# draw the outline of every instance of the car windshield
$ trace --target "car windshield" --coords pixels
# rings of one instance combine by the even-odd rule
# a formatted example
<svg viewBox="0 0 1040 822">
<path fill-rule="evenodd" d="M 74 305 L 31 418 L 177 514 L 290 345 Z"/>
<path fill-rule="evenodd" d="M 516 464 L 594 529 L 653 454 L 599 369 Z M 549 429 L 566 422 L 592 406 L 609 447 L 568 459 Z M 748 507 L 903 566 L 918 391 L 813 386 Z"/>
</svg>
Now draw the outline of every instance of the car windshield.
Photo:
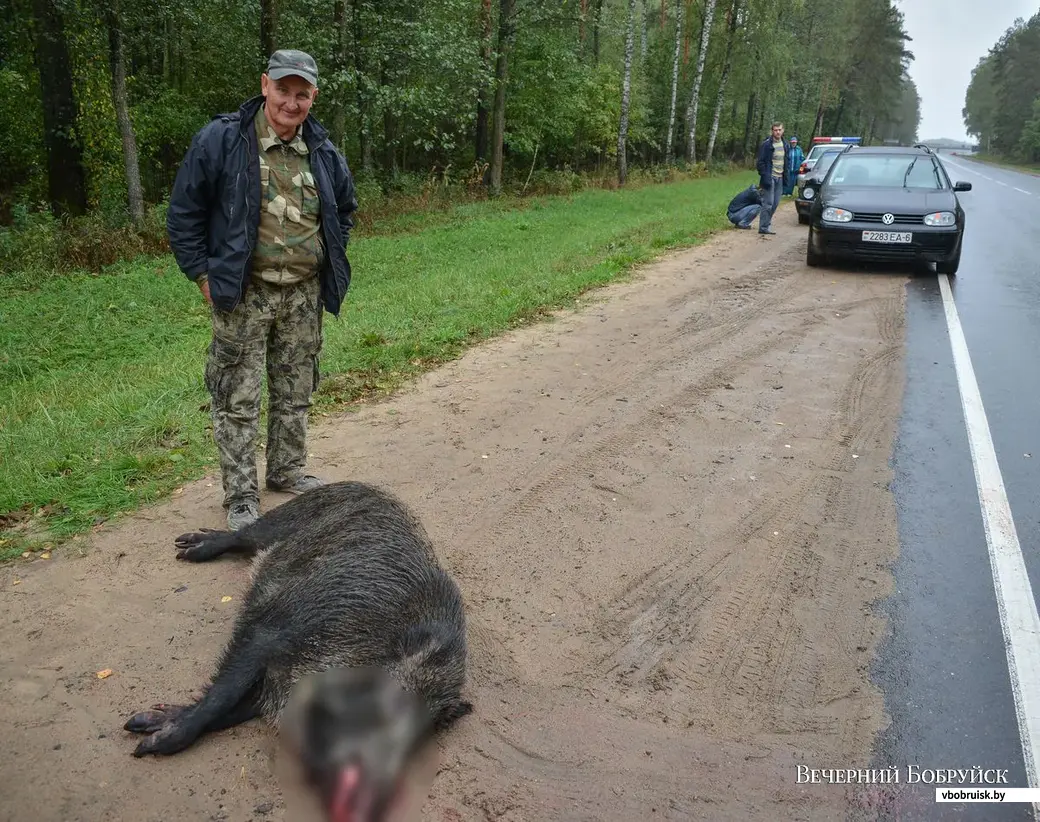
<svg viewBox="0 0 1040 822">
<path fill-rule="evenodd" d="M 839 155 L 841 151 L 829 151 L 822 154 L 814 167 L 814 173 L 821 174 L 825 172 Z"/>
<path fill-rule="evenodd" d="M 809 153 L 806 157 L 806 160 L 811 160 L 818 161 L 823 153 L 835 150 L 833 144 L 816 144 L 810 149 Z M 844 145 L 839 147 L 844 148 Z"/>
<path fill-rule="evenodd" d="M 862 187 L 901 187 L 936 190 L 946 188 L 939 169 L 930 156 L 903 154 L 882 155 L 846 154 L 834 165 L 829 176 L 829 184 Z"/>
</svg>

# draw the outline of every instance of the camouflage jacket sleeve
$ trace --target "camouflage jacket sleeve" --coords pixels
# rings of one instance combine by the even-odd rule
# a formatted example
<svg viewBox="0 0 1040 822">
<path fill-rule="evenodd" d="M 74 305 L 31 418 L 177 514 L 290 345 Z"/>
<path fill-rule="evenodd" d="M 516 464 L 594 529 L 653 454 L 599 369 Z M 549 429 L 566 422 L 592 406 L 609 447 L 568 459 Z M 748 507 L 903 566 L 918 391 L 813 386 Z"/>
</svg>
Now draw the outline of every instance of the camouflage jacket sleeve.
<svg viewBox="0 0 1040 822">
<path fill-rule="evenodd" d="M 167 214 L 167 229 L 170 245 L 178 265 L 189 279 L 195 280 L 208 269 L 208 249 L 207 234 L 210 221 L 211 198 L 214 190 L 214 179 L 216 172 L 212 158 L 214 149 L 219 147 L 220 141 L 215 128 L 216 123 L 210 123 L 195 135 L 175 178 Z"/>
</svg>

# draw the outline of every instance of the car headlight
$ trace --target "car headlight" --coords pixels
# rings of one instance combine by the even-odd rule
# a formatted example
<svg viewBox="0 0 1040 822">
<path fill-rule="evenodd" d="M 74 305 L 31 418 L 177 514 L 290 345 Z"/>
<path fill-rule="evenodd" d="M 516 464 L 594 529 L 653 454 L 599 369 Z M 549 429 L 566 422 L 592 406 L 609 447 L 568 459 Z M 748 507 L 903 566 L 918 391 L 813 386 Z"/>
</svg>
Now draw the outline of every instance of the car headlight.
<svg viewBox="0 0 1040 822">
<path fill-rule="evenodd" d="M 930 226 L 953 226 L 956 222 L 956 218 L 954 213 L 950 212 L 939 212 L 930 214 L 924 216 L 924 224 Z"/>
<path fill-rule="evenodd" d="M 843 209 L 834 207 L 828 207 L 823 211 L 822 220 L 833 222 L 850 222 L 853 218 L 853 214 Z"/>
<path fill-rule="evenodd" d="M 813 198 L 814 194 L 814 189 L 810 187 L 807 187 L 802 190 L 803 197 L 808 200 Z"/>
</svg>

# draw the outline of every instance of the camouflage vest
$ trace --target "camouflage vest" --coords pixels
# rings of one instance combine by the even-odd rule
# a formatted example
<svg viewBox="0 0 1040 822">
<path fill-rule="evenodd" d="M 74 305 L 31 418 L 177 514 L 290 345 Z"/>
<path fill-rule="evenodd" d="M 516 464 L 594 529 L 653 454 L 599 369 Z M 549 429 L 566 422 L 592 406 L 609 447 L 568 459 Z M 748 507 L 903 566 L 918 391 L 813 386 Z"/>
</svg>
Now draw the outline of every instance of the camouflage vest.
<svg viewBox="0 0 1040 822">
<path fill-rule="evenodd" d="M 267 282 L 284 285 L 297 283 L 317 275 L 324 260 L 324 251 L 320 223 L 320 207 L 317 186 L 310 169 L 309 152 L 300 129 L 289 142 L 282 141 L 268 122 L 262 105 L 254 118 L 258 141 L 261 182 L 261 215 L 256 248 L 253 255 L 252 274 Z"/>
</svg>

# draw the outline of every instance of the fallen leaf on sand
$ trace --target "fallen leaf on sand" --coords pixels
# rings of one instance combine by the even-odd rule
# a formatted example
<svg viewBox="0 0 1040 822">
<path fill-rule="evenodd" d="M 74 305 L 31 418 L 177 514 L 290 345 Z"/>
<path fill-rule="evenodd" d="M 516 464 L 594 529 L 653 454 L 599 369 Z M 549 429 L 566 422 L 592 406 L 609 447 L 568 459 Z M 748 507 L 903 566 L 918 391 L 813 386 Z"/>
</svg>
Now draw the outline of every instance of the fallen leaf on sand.
<svg viewBox="0 0 1040 822">
<path fill-rule="evenodd" d="M 230 596 L 224 596 L 221 598 L 221 602 L 224 603 L 230 602 L 233 598 Z"/>
<path fill-rule="evenodd" d="M 112 675 L 113 672 L 112 669 L 105 669 L 96 673 L 99 679 L 105 679 Z"/>
</svg>

